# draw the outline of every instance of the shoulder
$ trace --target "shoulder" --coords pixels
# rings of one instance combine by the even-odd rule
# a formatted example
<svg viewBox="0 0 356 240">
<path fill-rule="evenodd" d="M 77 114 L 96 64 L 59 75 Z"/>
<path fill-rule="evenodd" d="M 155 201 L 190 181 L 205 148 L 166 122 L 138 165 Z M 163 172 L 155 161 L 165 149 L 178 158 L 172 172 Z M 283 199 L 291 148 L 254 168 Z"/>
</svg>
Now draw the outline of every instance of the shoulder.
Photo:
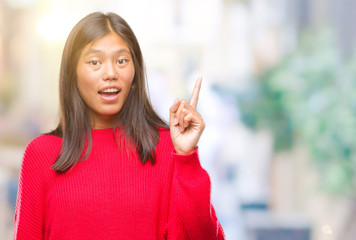
<svg viewBox="0 0 356 240">
<path fill-rule="evenodd" d="M 158 130 L 159 128 L 159 135 L 160 141 L 171 141 L 170 133 L 170 129 L 168 128 L 159 127 Z"/>
<path fill-rule="evenodd" d="M 173 157 L 174 149 L 170 134 L 170 130 L 167 128 L 161 128 L 160 126 L 159 131 L 159 139 L 158 143 L 156 147 L 156 165 L 159 165 L 164 166 L 163 168 L 165 172 L 170 173 L 173 168 Z"/>
<path fill-rule="evenodd" d="M 49 148 L 58 147 L 60 147 L 62 142 L 62 138 L 52 135 L 43 134 L 33 139 L 28 143 L 26 147 L 26 151 L 30 151 L 33 150 L 38 151 L 45 150 Z"/>
<path fill-rule="evenodd" d="M 31 140 L 27 145 L 24 152 L 23 162 L 31 162 L 31 164 L 42 164 L 45 162 L 53 162 L 52 165 L 59 153 L 61 146 L 62 142 L 62 138 L 51 135 L 47 135 L 45 134 L 37 137 Z"/>
<path fill-rule="evenodd" d="M 162 151 L 166 154 L 170 154 L 173 150 L 173 145 L 170 134 L 170 130 L 168 128 L 164 128 L 160 127 L 159 130 L 159 141 L 157 145 L 157 152 L 161 152 Z"/>
<path fill-rule="evenodd" d="M 19 180 L 19 186 L 23 189 L 31 189 L 31 191 L 35 191 L 40 186 L 45 186 L 42 184 L 46 184 L 53 171 L 51 171 L 51 167 L 55 161 L 59 152 L 61 144 L 61 139 L 57 137 L 49 135 L 41 135 L 31 140 L 27 145 L 24 152 L 21 164 Z M 28 190 L 21 190 L 23 194 L 28 194 Z"/>
<path fill-rule="evenodd" d="M 157 127 L 160 133 L 168 133 L 169 134 L 170 133 L 170 129 L 169 128 L 161 127 Z"/>
</svg>

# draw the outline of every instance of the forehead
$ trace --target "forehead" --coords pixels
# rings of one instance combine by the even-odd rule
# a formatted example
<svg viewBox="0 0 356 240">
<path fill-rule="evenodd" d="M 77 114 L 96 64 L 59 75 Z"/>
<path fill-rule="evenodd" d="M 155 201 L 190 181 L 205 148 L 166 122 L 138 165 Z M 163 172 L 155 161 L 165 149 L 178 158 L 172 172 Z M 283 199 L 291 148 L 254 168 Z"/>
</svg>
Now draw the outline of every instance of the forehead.
<svg viewBox="0 0 356 240">
<path fill-rule="evenodd" d="M 82 53 L 82 54 L 86 54 L 90 52 L 95 52 L 99 51 L 104 52 L 116 51 L 126 49 L 129 53 L 129 47 L 127 43 L 123 40 L 121 36 L 114 32 L 110 32 L 99 38 L 89 43 L 83 48 Z"/>
</svg>

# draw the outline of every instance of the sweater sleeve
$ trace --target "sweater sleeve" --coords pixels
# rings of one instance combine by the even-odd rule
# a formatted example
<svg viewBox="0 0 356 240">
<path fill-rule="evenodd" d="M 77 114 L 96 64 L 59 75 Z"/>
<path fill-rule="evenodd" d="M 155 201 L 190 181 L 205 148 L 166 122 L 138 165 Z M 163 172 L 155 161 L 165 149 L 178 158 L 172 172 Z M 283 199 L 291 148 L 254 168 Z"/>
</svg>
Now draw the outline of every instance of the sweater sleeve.
<svg viewBox="0 0 356 240">
<path fill-rule="evenodd" d="M 209 176 L 205 170 L 201 167 L 198 155 L 197 148 L 196 151 L 188 155 L 178 155 L 173 153 L 174 168 L 170 201 L 169 214 L 167 233 L 167 239 L 193 239 L 198 240 L 202 239 L 206 240 L 221 239 L 225 239 L 225 237 L 221 226 L 217 219 L 215 211 L 211 203 L 211 184 Z"/>
<path fill-rule="evenodd" d="M 25 149 L 20 171 L 16 206 L 15 213 L 14 233 L 13 240 L 20 240 L 27 239 L 25 240 L 43 239 L 44 225 L 44 195 L 43 180 L 41 176 L 43 173 L 41 165 L 41 156 L 39 153 L 37 143 L 36 145 L 33 140 Z"/>
</svg>

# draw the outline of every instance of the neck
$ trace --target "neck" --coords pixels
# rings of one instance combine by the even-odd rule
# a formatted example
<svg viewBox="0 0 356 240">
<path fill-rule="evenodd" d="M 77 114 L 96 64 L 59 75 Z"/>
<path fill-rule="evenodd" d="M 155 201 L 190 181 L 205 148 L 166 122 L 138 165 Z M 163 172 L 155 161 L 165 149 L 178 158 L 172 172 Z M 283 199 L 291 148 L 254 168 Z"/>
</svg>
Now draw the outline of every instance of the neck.
<svg viewBox="0 0 356 240">
<path fill-rule="evenodd" d="M 92 129 L 103 129 L 112 128 L 118 126 L 118 116 L 116 115 L 106 115 L 108 116 L 92 117 L 91 120 L 91 125 Z"/>
</svg>

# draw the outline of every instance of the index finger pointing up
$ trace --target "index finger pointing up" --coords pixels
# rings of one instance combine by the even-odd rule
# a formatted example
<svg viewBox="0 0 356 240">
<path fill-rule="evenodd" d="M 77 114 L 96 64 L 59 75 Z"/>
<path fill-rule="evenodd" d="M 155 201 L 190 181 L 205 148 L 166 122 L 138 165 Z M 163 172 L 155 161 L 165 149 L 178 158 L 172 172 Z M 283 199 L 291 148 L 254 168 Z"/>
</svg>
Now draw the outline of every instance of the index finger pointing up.
<svg viewBox="0 0 356 240">
<path fill-rule="evenodd" d="M 195 109 L 196 109 L 198 100 L 199 98 L 199 94 L 201 86 L 202 81 L 202 77 L 199 77 L 196 81 L 195 86 L 193 90 L 193 92 L 191 96 L 190 103 L 191 106 Z"/>
</svg>

